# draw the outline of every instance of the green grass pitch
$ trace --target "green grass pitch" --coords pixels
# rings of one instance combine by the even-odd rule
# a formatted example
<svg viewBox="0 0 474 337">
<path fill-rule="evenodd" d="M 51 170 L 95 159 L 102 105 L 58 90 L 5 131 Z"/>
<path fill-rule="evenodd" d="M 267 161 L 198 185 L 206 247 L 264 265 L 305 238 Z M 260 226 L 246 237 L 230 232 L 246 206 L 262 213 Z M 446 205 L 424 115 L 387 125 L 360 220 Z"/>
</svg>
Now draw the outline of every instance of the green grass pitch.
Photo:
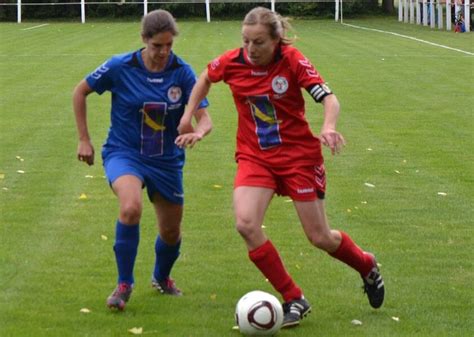
<svg viewBox="0 0 474 337">
<path fill-rule="evenodd" d="M 44 23 L 0 23 L 0 336 L 127 336 L 129 328 L 143 327 L 143 335 L 162 337 L 238 337 L 240 333 L 232 330 L 235 303 L 247 291 L 259 289 L 276 294 L 248 260 L 243 243 L 233 227 L 232 200 L 236 114 L 228 88 L 222 84 L 215 85 L 209 97 L 214 125 L 213 133 L 188 153 L 185 174 L 186 202 L 182 254 L 172 274 L 186 295 L 179 299 L 157 295 L 150 286 L 156 230 L 151 205 L 145 204 L 136 268 L 136 287 L 125 313 L 109 312 L 104 301 L 115 285 L 116 269 L 112 250 L 117 203 L 104 178 L 99 155 L 109 124 L 109 94 L 89 96 L 89 126 L 97 154 L 97 164 L 89 168 L 75 160 L 77 138 L 71 104 L 71 92 L 76 83 L 112 55 L 141 48 L 138 19 L 132 23 L 56 23 L 24 30 Z M 342 107 L 339 128 L 348 142 L 342 154 L 334 158 L 325 150 L 328 179 L 327 209 L 332 227 L 346 230 L 360 246 L 376 253 L 386 282 L 386 302 L 379 311 L 369 308 L 357 273 L 308 245 L 292 205 L 286 198 L 274 198 L 265 220 L 266 231 L 282 254 L 285 264 L 312 303 L 314 309 L 298 329 L 279 332 L 281 337 L 344 336 L 474 336 L 473 254 L 474 250 L 474 35 L 455 33 L 399 23 L 394 19 L 347 20 L 351 24 L 395 32 L 465 51 L 469 54 L 378 32 L 358 29 L 324 20 L 293 21 L 298 39 L 296 45 L 310 58 L 338 96 Z M 235 21 L 182 21 L 174 50 L 200 72 L 213 57 L 240 44 L 240 23 Z M 307 97 L 307 116 L 315 132 L 319 132 L 322 110 Z M 359 326 L 350 323 L 354 318 L 364 323 Z M 91 313 L 80 313 L 86 307 Z"/>
</svg>

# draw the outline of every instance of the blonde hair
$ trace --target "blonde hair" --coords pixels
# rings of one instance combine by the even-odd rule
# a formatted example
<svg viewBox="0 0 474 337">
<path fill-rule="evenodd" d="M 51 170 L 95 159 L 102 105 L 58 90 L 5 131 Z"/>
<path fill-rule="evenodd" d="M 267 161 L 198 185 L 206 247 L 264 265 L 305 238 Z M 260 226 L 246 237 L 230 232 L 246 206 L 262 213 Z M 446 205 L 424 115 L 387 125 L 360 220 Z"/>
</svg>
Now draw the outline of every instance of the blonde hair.
<svg viewBox="0 0 474 337">
<path fill-rule="evenodd" d="M 174 18 L 168 11 L 164 10 L 154 10 L 145 15 L 142 20 L 142 36 L 146 38 L 152 38 L 156 34 L 166 32 L 170 32 L 174 36 L 179 34 L 176 22 Z"/>
<path fill-rule="evenodd" d="M 294 38 L 290 38 L 286 36 L 287 32 L 292 29 L 291 25 L 289 23 L 289 19 L 280 15 L 279 13 L 273 12 L 269 9 L 264 7 L 256 7 L 247 13 L 243 21 L 242 25 L 253 25 L 260 24 L 268 27 L 270 35 L 273 39 L 280 39 L 281 43 L 286 45 L 290 45 L 294 42 Z"/>
</svg>

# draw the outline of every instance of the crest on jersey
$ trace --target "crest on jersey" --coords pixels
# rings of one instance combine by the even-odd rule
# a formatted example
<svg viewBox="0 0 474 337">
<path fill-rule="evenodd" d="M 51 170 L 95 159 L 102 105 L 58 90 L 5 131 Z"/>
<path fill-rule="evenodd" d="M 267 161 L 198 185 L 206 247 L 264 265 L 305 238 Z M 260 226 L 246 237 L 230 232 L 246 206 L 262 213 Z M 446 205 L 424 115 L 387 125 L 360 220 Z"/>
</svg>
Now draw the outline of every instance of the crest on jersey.
<svg viewBox="0 0 474 337">
<path fill-rule="evenodd" d="M 169 88 L 167 95 L 168 95 L 168 99 L 173 103 L 175 103 L 179 101 L 182 95 L 182 91 L 180 87 L 174 86 L 173 86 Z"/>
<path fill-rule="evenodd" d="M 286 78 L 281 76 L 276 76 L 272 81 L 272 88 L 274 92 L 278 94 L 282 94 L 286 92 L 288 89 L 289 84 Z"/>
</svg>

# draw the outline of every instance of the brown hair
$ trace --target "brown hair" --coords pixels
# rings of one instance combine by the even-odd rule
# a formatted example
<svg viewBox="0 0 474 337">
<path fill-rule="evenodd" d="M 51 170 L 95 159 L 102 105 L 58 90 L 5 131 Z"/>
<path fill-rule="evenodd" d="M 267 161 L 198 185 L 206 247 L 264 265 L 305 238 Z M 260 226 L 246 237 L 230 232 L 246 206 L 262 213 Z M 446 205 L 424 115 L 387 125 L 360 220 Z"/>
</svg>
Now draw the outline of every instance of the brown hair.
<svg viewBox="0 0 474 337">
<path fill-rule="evenodd" d="M 166 32 L 170 32 L 174 36 L 179 34 L 176 22 L 174 18 L 168 11 L 164 10 L 154 10 L 145 15 L 142 20 L 142 36 L 146 38 L 152 38 L 156 34 Z"/>
<path fill-rule="evenodd" d="M 247 13 L 243 21 L 242 25 L 252 25 L 261 24 L 268 27 L 270 35 L 273 39 L 280 39 L 282 44 L 289 45 L 293 43 L 294 39 L 287 37 L 286 34 L 292 28 L 288 21 L 288 18 L 284 17 L 277 13 L 273 12 L 269 9 L 264 7 L 256 7 Z"/>
</svg>

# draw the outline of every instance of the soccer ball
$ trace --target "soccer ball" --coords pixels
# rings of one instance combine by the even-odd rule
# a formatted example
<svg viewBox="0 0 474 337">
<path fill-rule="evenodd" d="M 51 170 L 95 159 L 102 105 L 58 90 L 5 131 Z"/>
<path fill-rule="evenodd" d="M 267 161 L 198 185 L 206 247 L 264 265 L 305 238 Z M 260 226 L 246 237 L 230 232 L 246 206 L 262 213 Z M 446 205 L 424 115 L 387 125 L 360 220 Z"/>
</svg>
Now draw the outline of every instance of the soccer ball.
<svg viewBox="0 0 474 337">
<path fill-rule="evenodd" d="M 278 332 L 283 322 L 283 311 L 282 306 L 276 297 L 268 293 L 257 290 L 248 293 L 241 297 L 236 306 L 235 314 L 236 322 L 241 333 L 248 336 L 272 336 Z"/>
</svg>

